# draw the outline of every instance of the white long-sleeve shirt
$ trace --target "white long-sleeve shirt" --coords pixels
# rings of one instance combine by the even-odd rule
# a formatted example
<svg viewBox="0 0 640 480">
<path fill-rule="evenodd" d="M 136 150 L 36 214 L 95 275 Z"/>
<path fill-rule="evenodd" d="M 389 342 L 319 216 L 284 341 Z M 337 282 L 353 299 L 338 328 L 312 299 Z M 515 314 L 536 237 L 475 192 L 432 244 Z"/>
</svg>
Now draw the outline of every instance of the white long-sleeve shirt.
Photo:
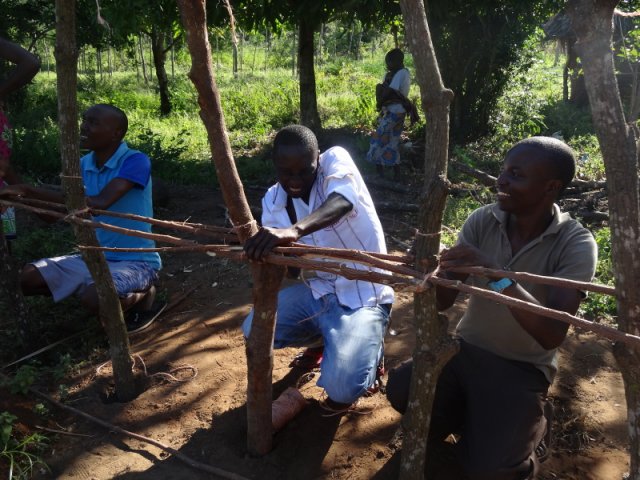
<svg viewBox="0 0 640 480">
<path fill-rule="evenodd" d="M 320 207 L 331 193 L 341 194 L 353 205 L 353 209 L 334 224 L 303 237 L 299 241 L 304 244 L 325 247 L 354 249 L 372 252 L 387 253 L 383 231 L 371 197 L 359 171 L 348 152 L 341 147 L 332 147 L 320 156 L 316 179 L 311 189 L 308 206 L 302 199 L 296 198 L 292 199 L 297 219 L 302 219 Z M 318 271 L 316 277 L 308 279 L 315 299 L 330 293 L 335 293 L 340 303 L 350 308 L 393 303 L 394 293 L 391 287 L 363 280 L 350 280 L 334 274 Z M 293 225 L 286 210 L 287 194 L 278 182 L 267 191 L 262 201 L 262 224 L 269 227 L 280 228 L 287 228 Z M 344 260 L 345 266 L 366 270 L 365 266 Z"/>
</svg>

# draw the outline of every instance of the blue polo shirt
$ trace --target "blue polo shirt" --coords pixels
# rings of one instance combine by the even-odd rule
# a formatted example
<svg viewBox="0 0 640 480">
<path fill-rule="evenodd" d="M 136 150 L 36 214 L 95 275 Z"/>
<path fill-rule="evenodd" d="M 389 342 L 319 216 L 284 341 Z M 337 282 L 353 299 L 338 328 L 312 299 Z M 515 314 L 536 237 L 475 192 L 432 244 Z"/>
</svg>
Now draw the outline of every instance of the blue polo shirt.
<svg viewBox="0 0 640 480">
<path fill-rule="evenodd" d="M 151 168 L 150 160 L 148 156 L 138 151 L 130 149 L 124 141 L 109 160 L 99 169 L 96 164 L 93 151 L 82 157 L 80 163 L 86 196 L 97 196 L 110 181 L 116 178 L 122 178 L 135 183 L 134 187 L 107 209 L 110 211 L 133 214 L 149 217 L 153 216 Z M 126 248 L 155 248 L 155 241 L 148 239 L 125 235 L 111 231 L 98 228 L 95 232 L 100 246 Z M 106 259 L 110 261 L 142 261 L 147 263 L 158 271 L 161 267 L 160 255 L 156 252 L 105 252 Z M 101 215 L 95 217 L 95 220 L 120 227 L 151 233 L 151 224 L 132 220 Z"/>
</svg>

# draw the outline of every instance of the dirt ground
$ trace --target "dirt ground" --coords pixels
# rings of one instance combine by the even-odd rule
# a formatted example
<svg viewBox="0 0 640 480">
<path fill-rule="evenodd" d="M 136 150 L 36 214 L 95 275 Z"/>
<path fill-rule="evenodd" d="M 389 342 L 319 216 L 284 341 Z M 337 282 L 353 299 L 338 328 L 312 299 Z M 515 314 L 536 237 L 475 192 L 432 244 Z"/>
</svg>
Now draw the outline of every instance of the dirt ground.
<svg viewBox="0 0 640 480">
<path fill-rule="evenodd" d="M 127 405 L 105 401 L 105 393 L 110 387 L 109 368 L 93 364 L 66 381 L 71 385 L 67 404 L 129 430 L 157 440 L 198 461 L 253 479 L 393 479 L 398 477 L 400 454 L 399 417 L 380 392 L 361 401 L 355 414 L 327 417 L 318 404 L 322 393 L 313 380 L 300 387 L 309 405 L 274 437 L 274 450 L 262 458 L 251 458 L 246 451 L 246 394 L 247 376 L 244 344 L 239 326 L 251 307 L 251 281 L 247 266 L 198 254 L 164 255 L 161 287 L 171 299 L 198 286 L 185 300 L 159 318 L 150 328 L 131 337 L 132 349 L 144 362 L 149 377 L 147 389 Z M 573 329 L 561 350 L 560 373 L 550 393 L 556 411 L 552 456 L 543 466 L 540 479 L 591 480 L 620 480 L 628 469 L 624 389 L 608 343 Z M 76 435 L 53 435 L 53 447 L 46 460 L 52 472 L 38 474 L 39 478 L 74 479 L 194 479 L 217 478 L 190 467 L 152 445 L 114 433 L 52 407 L 54 427 Z M 218 192 L 208 188 L 171 187 L 171 191 L 156 207 L 156 217 L 224 225 L 224 206 Z M 391 329 L 386 340 L 386 363 L 390 368 L 409 356 L 414 344 L 412 295 L 400 293 L 394 308 Z M 273 374 L 275 396 L 298 381 L 299 373 L 287 367 L 297 349 L 276 350 Z M 410 230 L 397 213 L 381 212 L 385 231 L 395 238 L 410 238 Z M 185 366 L 174 373 L 181 383 L 156 374 Z M 20 405 L 6 397 L 0 409 L 20 409 Z M 252 205 L 259 205 L 260 189 L 249 190 Z M 388 200 L 388 192 L 373 190 L 374 199 Z M 391 250 L 400 248 L 390 240 Z"/>
</svg>

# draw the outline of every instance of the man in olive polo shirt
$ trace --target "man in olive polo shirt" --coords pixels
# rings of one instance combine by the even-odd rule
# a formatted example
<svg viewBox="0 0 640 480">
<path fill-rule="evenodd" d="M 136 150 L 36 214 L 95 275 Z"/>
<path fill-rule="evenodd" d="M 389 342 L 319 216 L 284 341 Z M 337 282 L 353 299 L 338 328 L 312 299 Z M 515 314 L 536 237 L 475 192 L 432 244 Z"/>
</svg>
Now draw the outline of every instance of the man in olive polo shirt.
<svg viewBox="0 0 640 480">
<path fill-rule="evenodd" d="M 430 427 L 426 475 L 431 479 L 517 480 L 535 478 L 537 460 L 534 451 L 545 433 L 546 423 L 543 413 L 545 396 L 557 370 L 557 350 L 566 335 L 569 324 L 471 295 L 467 309 L 457 327 L 461 350 L 444 368 L 438 382 Z M 502 171 L 497 181 L 497 202 L 480 208 L 472 213 L 461 230 L 456 246 L 441 251 L 439 275 L 557 310 L 575 314 L 585 293 L 575 289 L 517 282 L 504 278 L 486 278 L 455 273 L 448 269 L 461 266 L 476 266 L 517 271 L 581 281 L 591 281 L 595 272 L 597 249 L 593 236 L 567 213 L 562 213 L 555 201 L 575 175 L 575 157 L 573 151 L 561 141 L 548 137 L 532 137 L 518 143 L 507 153 Z M 389 374 L 387 394 L 393 406 L 403 413 L 406 407 L 412 363 L 408 361 Z M 442 465 L 444 439 L 450 434 L 460 435 L 459 441 L 453 448 L 456 460 L 453 465 Z M 438 308 L 447 309 L 455 301 L 458 291 L 437 287 Z"/>
</svg>

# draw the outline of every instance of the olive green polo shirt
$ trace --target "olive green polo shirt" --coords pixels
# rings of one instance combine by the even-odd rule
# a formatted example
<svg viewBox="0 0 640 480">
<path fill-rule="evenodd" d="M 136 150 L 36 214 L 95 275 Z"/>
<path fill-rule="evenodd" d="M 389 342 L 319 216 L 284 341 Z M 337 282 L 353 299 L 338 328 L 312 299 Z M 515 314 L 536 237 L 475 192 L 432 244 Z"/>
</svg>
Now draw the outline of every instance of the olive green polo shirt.
<svg viewBox="0 0 640 480">
<path fill-rule="evenodd" d="M 463 226 L 457 242 L 473 245 L 492 257 L 497 264 L 508 270 L 582 281 L 591 281 L 595 272 L 597 256 L 597 246 L 590 232 L 567 213 L 562 213 L 558 206 L 554 205 L 554 217 L 546 231 L 526 245 L 514 256 L 511 251 L 511 247 L 506 230 L 508 214 L 500 209 L 496 203 L 480 208 L 472 213 Z M 490 300 L 472 295 L 467 309 L 457 327 L 457 333 L 467 342 L 508 359 L 531 363 L 541 370 L 551 383 L 557 370 L 557 349 L 546 350 L 527 332 L 520 325 L 511 314 L 508 307 Z M 545 285 L 517 282 L 545 306 L 550 287 Z M 488 289 L 486 277 L 469 276 L 467 283 L 482 288 Z"/>
</svg>

